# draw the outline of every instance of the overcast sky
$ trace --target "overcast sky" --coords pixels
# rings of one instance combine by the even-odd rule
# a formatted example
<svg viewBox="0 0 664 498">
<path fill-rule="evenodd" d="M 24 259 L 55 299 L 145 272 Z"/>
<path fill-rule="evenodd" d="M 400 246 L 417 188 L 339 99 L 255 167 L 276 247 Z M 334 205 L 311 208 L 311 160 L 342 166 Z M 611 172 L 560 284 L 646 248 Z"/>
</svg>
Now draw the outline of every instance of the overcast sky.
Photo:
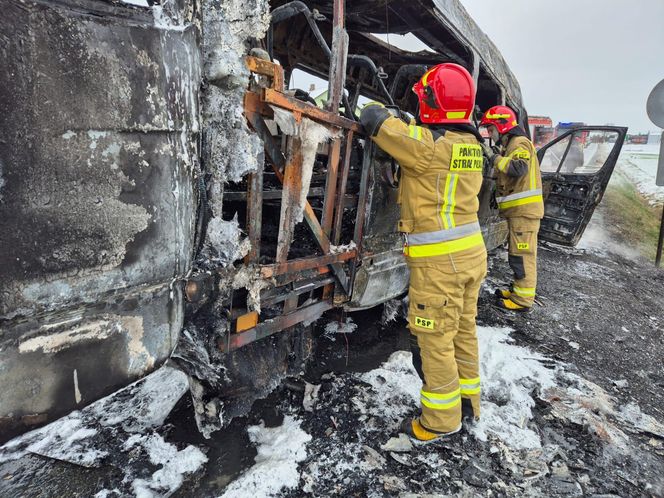
<svg viewBox="0 0 664 498">
<path fill-rule="evenodd" d="M 525 105 L 530 114 L 548 115 L 555 121 L 581 121 L 590 124 L 610 123 L 629 126 L 632 133 L 658 129 L 649 120 L 645 110 L 646 100 L 653 86 L 664 78 L 664 0 L 460 0 L 472 17 L 497 46 L 520 83 Z"/>
</svg>

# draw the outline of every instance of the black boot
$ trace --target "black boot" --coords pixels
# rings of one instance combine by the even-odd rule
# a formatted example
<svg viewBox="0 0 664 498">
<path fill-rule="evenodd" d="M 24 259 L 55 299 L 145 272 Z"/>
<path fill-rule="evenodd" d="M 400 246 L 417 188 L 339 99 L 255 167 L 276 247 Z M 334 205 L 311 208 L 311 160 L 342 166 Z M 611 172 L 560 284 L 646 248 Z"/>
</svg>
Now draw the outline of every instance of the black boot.
<svg viewBox="0 0 664 498">
<path fill-rule="evenodd" d="M 467 420 L 473 422 L 479 420 L 479 417 L 475 417 L 474 411 L 470 399 L 466 398 L 462 398 L 462 420 Z"/>
</svg>

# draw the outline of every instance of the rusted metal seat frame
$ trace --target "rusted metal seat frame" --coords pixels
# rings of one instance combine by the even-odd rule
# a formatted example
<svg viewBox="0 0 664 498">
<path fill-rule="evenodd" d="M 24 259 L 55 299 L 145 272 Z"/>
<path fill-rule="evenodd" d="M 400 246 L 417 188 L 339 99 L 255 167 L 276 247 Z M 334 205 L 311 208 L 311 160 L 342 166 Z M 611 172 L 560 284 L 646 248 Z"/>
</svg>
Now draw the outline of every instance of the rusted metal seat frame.
<svg viewBox="0 0 664 498">
<path fill-rule="evenodd" d="M 363 130 L 357 122 L 288 95 L 284 91 L 284 74 L 280 64 L 249 56 L 245 62 L 251 73 L 269 78 L 270 86 L 248 91 L 245 96 L 244 109 L 246 120 L 264 143 L 266 162 L 270 164 L 282 186 L 281 208 L 275 264 L 260 265 L 264 169 L 251 173 L 248 178 L 246 224 L 251 248 L 244 261 L 246 265 L 259 265 L 261 278 L 274 279 L 278 285 L 291 285 L 292 291 L 272 292 L 270 303 L 283 303 L 282 314 L 262 322 L 256 317 L 256 325 L 250 329 L 230 334 L 220 348 L 227 352 L 305 321 L 313 321 L 326 311 L 347 301 L 351 295 L 354 272 L 364 228 L 368 190 L 368 176 L 363 173 L 357 203 L 357 216 L 353 238 L 357 247 L 344 250 L 335 249 L 341 241 L 342 225 L 353 138 Z M 301 140 L 298 136 L 288 138 L 285 152 L 272 135 L 265 121 L 273 116 L 272 106 L 291 112 L 297 124 L 305 117 L 329 128 L 334 137 L 328 146 L 326 182 L 320 221 L 309 201 L 304 204 L 304 219 L 322 254 L 288 260 L 294 228 L 293 213 L 301 194 L 302 161 Z M 299 295 L 323 287 L 322 298 L 298 307 Z M 336 84 L 343 85 L 343 79 Z"/>
</svg>

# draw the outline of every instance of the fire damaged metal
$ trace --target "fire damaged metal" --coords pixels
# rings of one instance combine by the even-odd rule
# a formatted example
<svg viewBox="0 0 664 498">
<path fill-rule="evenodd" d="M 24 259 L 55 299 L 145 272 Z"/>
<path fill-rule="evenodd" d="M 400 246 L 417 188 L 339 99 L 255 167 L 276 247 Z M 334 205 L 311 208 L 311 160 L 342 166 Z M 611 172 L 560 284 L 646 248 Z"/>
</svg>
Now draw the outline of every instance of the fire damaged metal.
<svg viewBox="0 0 664 498">
<path fill-rule="evenodd" d="M 199 429 L 206 437 L 274 388 L 283 376 L 298 369 L 312 348 L 307 326 L 331 308 L 366 309 L 404 294 L 408 277 L 398 230 L 399 167 L 366 139 L 355 115 L 359 103 L 374 98 L 416 116 L 416 100 L 410 88 L 431 65 L 450 60 L 466 66 L 476 79 L 480 112 L 497 102 L 510 104 L 525 119 L 519 86 L 497 50 L 456 1 L 368 1 L 166 0 L 163 4 L 140 7 L 110 0 L 0 0 L 4 14 L 1 25 L 0 54 L 5 71 L 0 75 L 0 109 L 4 115 L 0 145 L 0 384 L 0 441 L 61 416 L 145 375 L 170 357 L 188 376 Z M 504 242 L 507 229 L 493 202 L 494 180 L 487 175 L 482 189 L 480 218 L 488 248 Z M 374 35 L 411 33 L 432 49 L 418 52 L 401 50 Z M 317 99 L 295 83 L 296 69 L 327 81 L 327 94 Z"/>
<path fill-rule="evenodd" d="M 3 2 L 1 28 L 0 49 L 3 70 L 0 76 L 0 109 L 3 115 L 0 148 L 4 182 L 0 207 L 0 441 L 60 416 L 142 377 L 165 361 L 175 347 L 184 319 L 182 288 L 176 282 L 191 268 L 196 202 L 194 179 L 198 170 L 198 91 L 200 75 L 192 12 L 180 11 L 181 25 L 157 26 L 153 14 L 103 2 Z"/>
</svg>

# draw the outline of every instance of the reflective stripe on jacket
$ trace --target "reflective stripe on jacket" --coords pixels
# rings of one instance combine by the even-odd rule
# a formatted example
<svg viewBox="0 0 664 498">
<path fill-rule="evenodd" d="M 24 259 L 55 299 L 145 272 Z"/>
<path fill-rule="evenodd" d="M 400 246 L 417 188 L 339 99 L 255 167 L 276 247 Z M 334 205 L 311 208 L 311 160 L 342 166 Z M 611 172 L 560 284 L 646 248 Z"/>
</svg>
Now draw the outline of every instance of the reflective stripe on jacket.
<svg viewBox="0 0 664 498">
<path fill-rule="evenodd" d="M 496 199 L 502 216 L 507 218 L 514 217 L 522 217 L 538 219 L 543 218 L 544 212 L 540 167 L 535 148 L 531 141 L 525 136 L 511 134 L 503 155 L 496 156 L 493 163 L 497 173 L 496 190 Z"/>
<path fill-rule="evenodd" d="M 360 119 L 365 128 L 379 147 L 393 157 L 401 165 L 401 177 L 399 187 L 399 201 L 401 208 L 400 231 L 406 234 L 406 245 L 403 251 L 411 263 L 414 259 L 444 256 L 454 266 L 458 256 L 484 254 L 485 250 L 477 214 L 479 207 L 478 194 L 482 184 L 483 155 L 478 139 L 472 133 L 453 129 L 431 129 L 406 123 L 390 114 L 385 108 L 374 105 L 364 108 Z M 450 259 L 450 255 L 455 255 L 455 260 Z"/>
</svg>

